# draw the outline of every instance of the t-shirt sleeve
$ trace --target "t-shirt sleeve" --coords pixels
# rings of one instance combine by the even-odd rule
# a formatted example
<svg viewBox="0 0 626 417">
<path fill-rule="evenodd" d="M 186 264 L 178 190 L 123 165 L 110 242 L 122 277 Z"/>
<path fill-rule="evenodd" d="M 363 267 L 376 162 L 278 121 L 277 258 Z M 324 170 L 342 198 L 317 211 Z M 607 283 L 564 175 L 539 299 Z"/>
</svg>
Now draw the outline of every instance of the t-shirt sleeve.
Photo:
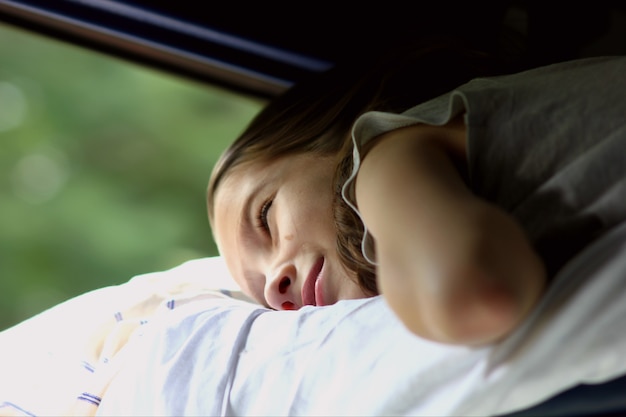
<svg viewBox="0 0 626 417">
<path fill-rule="evenodd" d="M 442 96 L 417 105 L 401 114 L 369 112 L 359 118 L 353 128 L 353 170 L 343 189 L 344 200 L 358 213 L 354 192 L 354 184 L 363 156 L 361 152 L 362 146 L 380 134 L 416 123 L 442 125 L 463 112 L 467 129 L 468 186 L 474 194 L 498 206 L 518 219 L 547 265 L 551 275 L 584 246 L 624 219 L 626 211 L 626 66 L 626 57 L 600 57 L 564 62 L 505 76 L 475 79 Z M 372 242 L 367 230 L 361 247 L 367 259 L 373 259 Z"/>
</svg>

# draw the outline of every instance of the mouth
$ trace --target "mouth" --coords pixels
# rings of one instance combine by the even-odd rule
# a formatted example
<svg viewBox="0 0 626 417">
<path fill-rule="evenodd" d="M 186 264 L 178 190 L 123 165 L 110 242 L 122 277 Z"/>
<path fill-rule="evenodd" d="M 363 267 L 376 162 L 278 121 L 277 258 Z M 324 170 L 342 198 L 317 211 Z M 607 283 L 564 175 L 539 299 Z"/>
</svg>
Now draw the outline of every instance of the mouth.
<svg viewBox="0 0 626 417">
<path fill-rule="evenodd" d="M 303 305 L 312 305 L 314 306 L 323 305 L 321 286 L 320 286 L 318 281 L 320 277 L 324 264 L 324 258 L 320 257 L 315 263 L 311 269 L 305 281 L 301 292 Z"/>
</svg>

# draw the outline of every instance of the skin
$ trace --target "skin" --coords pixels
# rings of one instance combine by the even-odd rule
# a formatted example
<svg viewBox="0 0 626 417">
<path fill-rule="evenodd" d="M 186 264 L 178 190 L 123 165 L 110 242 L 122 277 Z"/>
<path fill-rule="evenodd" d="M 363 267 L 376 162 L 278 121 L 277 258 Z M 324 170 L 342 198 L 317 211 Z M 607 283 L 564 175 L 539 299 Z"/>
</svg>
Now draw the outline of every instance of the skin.
<svg viewBox="0 0 626 417">
<path fill-rule="evenodd" d="M 410 331 L 425 338 L 449 344 L 478 345 L 495 342 L 507 335 L 529 312 L 542 294 L 546 281 L 543 264 L 520 227 L 512 217 L 495 206 L 476 197 L 466 186 L 460 173 L 466 160 L 466 128 L 461 118 L 443 127 L 420 125 L 405 128 L 387 133 L 370 144 L 357 177 L 356 198 L 359 209 L 374 238 L 377 252 L 377 277 L 380 290 L 390 306 Z"/>
<path fill-rule="evenodd" d="M 323 260 L 323 266 L 317 282 L 318 290 L 313 305 L 331 305 L 340 300 L 364 298 L 372 295 L 364 292 L 340 263 L 336 249 L 336 233 L 332 220 L 332 179 L 336 162 L 335 158 L 309 154 L 295 154 L 268 162 L 255 162 L 238 165 L 225 179 L 216 193 L 213 226 L 214 235 L 220 251 L 231 273 L 244 292 L 260 303 L 276 310 L 288 310 L 301 308 L 307 301 L 303 295 L 303 287 L 314 266 Z M 268 231 L 263 228 L 257 218 L 266 206 Z M 308 175 L 298 175 L 304 171 Z"/>
<path fill-rule="evenodd" d="M 356 182 L 356 200 L 363 219 L 374 238 L 377 254 L 377 284 L 388 304 L 410 331 L 423 338 L 448 344 L 481 345 L 498 341 L 511 332 L 530 311 L 542 294 L 546 281 L 544 267 L 521 228 L 512 217 L 495 206 L 474 196 L 466 186 L 460 173 L 466 169 L 466 130 L 461 118 L 441 127 L 418 125 L 392 131 L 370 142 L 363 152 L 364 157 Z M 332 179 L 336 158 L 305 154 L 297 154 L 267 162 L 246 163 L 236 167 L 226 178 L 217 193 L 213 228 L 218 246 L 231 272 L 243 291 L 261 303 L 278 310 L 297 309 L 308 303 L 302 289 L 316 262 L 324 259 L 315 305 L 328 305 L 340 300 L 368 297 L 339 262 L 335 247 L 335 231 L 332 219 Z M 270 199 L 272 203 L 267 213 L 268 232 L 257 224 L 256 218 Z"/>
</svg>

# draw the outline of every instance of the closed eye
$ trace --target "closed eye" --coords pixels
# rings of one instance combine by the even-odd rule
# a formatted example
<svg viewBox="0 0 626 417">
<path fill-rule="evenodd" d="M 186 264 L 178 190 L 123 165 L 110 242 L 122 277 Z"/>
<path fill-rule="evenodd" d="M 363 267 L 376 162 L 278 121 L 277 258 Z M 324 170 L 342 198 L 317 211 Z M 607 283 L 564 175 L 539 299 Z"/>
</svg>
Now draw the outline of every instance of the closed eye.
<svg viewBox="0 0 626 417">
<path fill-rule="evenodd" d="M 257 219 L 257 226 L 262 229 L 269 235 L 271 235 L 268 220 L 268 214 L 269 210 L 272 205 L 273 200 L 271 199 L 264 202 L 261 207 L 258 214 Z"/>
</svg>

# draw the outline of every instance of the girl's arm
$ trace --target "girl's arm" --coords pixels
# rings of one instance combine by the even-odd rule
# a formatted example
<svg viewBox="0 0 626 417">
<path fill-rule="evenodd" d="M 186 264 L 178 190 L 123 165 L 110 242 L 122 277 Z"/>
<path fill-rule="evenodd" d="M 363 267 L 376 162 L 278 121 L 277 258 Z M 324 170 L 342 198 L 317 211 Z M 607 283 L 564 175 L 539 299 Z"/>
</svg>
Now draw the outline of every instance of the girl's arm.
<svg viewBox="0 0 626 417">
<path fill-rule="evenodd" d="M 465 127 L 455 122 L 443 127 L 417 125 L 389 132 L 377 139 L 363 160 L 356 182 L 356 200 L 363 219 L 375 241 L 378 267 L 377 272 L 379 289 L 392 309 L 412 332 L 425 338 L 445 343 L 478 345 L 497 341 L 509 333 L 526 315 L 538 300 L 544 288 L 546 279 L 543 265 L 520 227 L 512 217 L 497 207 L 475 196 L 465 185 L 456 162 L 465 160 Z"/>
</svg>

